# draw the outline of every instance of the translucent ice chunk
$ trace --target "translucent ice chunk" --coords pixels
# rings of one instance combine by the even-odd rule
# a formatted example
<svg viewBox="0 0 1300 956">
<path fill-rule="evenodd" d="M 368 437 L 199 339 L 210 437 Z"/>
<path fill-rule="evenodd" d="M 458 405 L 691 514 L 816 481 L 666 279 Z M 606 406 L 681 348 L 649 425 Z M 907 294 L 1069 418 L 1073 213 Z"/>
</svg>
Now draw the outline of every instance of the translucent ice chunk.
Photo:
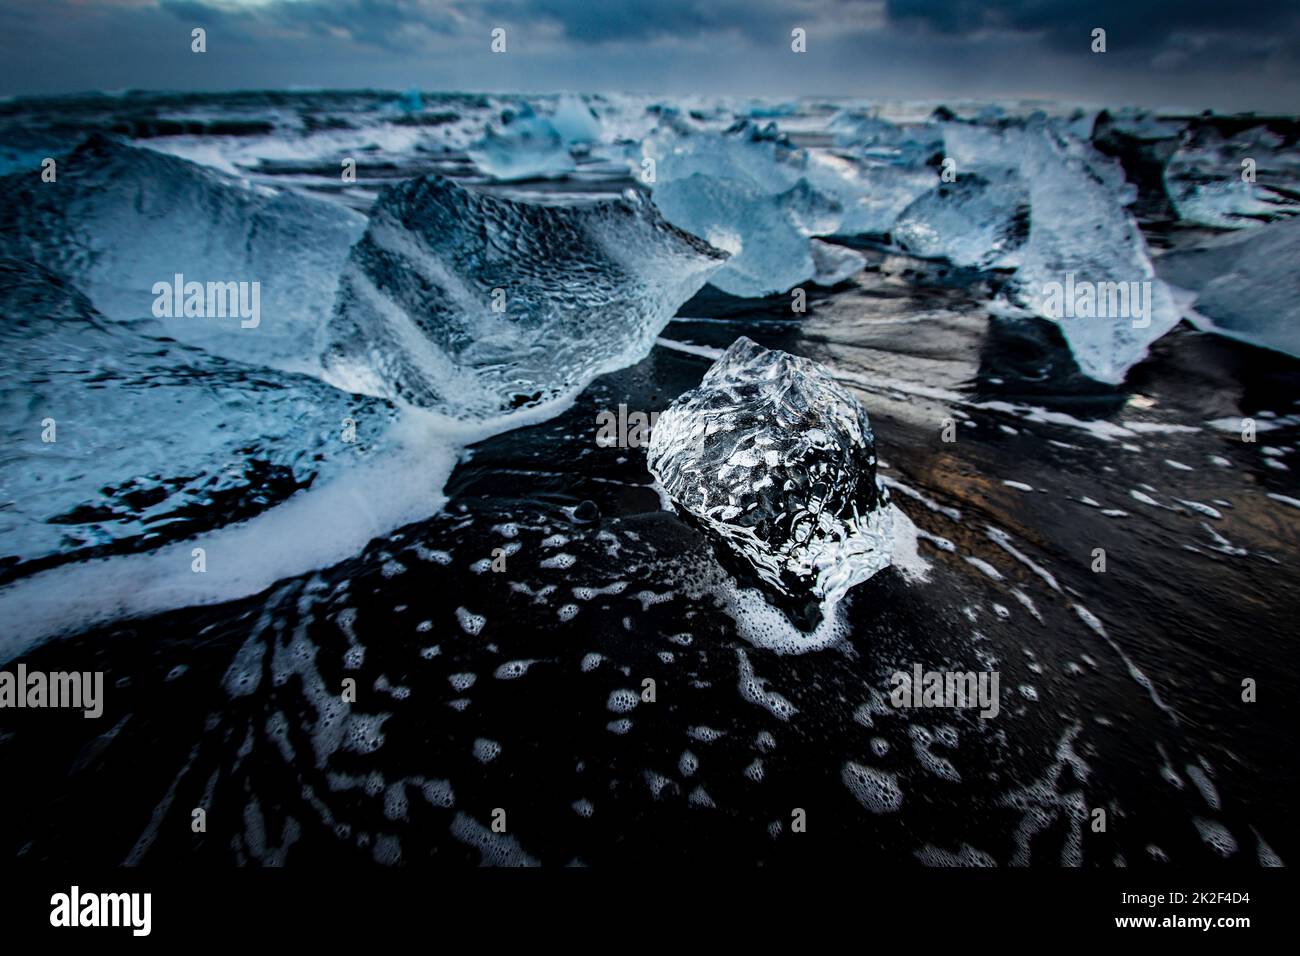
<svg viewBox="0 0 1300 956">
<path fill-rule="evenodd" d="M 709 280 L 722 291 L 741 297 L 757 297 L 781 293 L 812 277 L 818 271 L 809 239 L 808 225 L 824 224 L 827 212 L 833 217 L 836 207 L 809 189 L 804 181 L 781 193 L 771 194 L 740 182 L 696 173 L 686 178 L 661 184 L 654 193 L 655 203 L 670 222 L 733 254 L 727 265 Z"/>
<path fill-rule="evenodd" d="M 986 169 L 958 174 L 955 182 L 940 184 L 911 203 L 896 220 L 891 231 L 894 242 L 910 254 L 924 258 L 942 258 L 962 267 L 983 268 L 1015 265 L 1014 253 L 1028 240 L 1030 219 L 1029 194 L 1026 185 L 1013 170 Z"/>
<path fill-rule="evenodd" d="M 933 168 L 857 159 L 828 153 L 809 154 L 805 173 L 808 181 L 814 188 L 838 202 L 842 210 L 841 220 L 832 232 L 842 236 L 888 233 L 897 216 L 914 200 L 936 186 L 938 175 Z"/>
<path fill-rule="evenodd" d="M 1300 158 L 1293 149 L 1283 148 L 1283 138 L 1260 125 L 1226 139 L 1214 126 L 1203 126 L 1190 133 L 1186 141 L 1169 160 L 1164 171 L 1165 189 L 1181 220 L 1212 227 L 1237 229 L 1256 226 L 1300 211 L 1300 203 L 1271 188 L 1270 184 L 1283 185 L 1293 195 L 1300 172 Z M 1242 163 L 1247 163 L 1252 174 L 1248 180 L 1242 176 L 1246 168 Z"/>
<path fill-rule="evenodd" d="M 1161 260 L 1161 272 L 1175 285 L 1196 292 L 1190 319 L 1200 328 L 1255 345 L 1300 357 L 1300 276 L 1295 269 L 1300 257 L 1300 220 L 1289 220 L 1218 238 L 1202 246 L 1169 254 Z"/>
<path fill-rule="evenodd" d="M 862 254 L 852 249 L 813 238 L 810 243 L 815 270 L 812 280 L 815 284 L 826 287 L 832 287 L 850 278 L 865 267 L 866 259 Z"/>
<path fill-rule="evenodd" d="M 1136 197 L 1120 167 L 1039 115 L 1019 124 L 1009 124 L 997 129 L 950 122 L 944 128 L 945 142 L 959 169 L 1013 168 L 1028 188 L 1031 220 L 1028 241 L 1016 253 L 1018 267 L 1011 289 L 1018 302 L 1033 313 L 1058 323 L 1083 374 L 1111 385 L 1122 382 L 1128 369 L 1146 357 L 1148 345 L 1176 325 L 1181 315 L 1166 285 L 1156 277 L 1140 229 L 1125 207 Z M 986 228 L 986 224 L 971 223 L 971 228 Z"/>
<path fill-rule="evenodd" d="M 812 277 L 816 268 L 807 237 L 835 229 L 840 220 L 838 204 L 811 189 L 803 178 L 804 152 L 791 146 L 772 124 L 740 123 L 723 133 L 695 130 L 670 113 L 661 127 L 641 144 L 643 157 L 655 160 L 654 200 L 668 221 L 731 253 L 731 261 L 710 280 L 715 287 L 739 297 L 760 297 L 785 291 Z"/>
<path fill-rule="evenodd" d="M 398 399 L 465 418 L 482 419 L 571 394 L 600 374 L 633 363 L 646 354 L 679 305 L 691 297 L 725 261 L 726 254 L 665 222 L 645 195 L 631 192 L 621 198 L 582 205 L 540 205 L 491 196 L 432 175 L 387 187 L 375 204 L 367 233 L 352 251 L 340 281 L 338 301 L 327 328 L 324 360 L 329 380 L 348 390 Z"/>
<path fill-rule="evenodd" d="M 468 154 L 481 171 L 501 181 L 562 177 L 575 169 L 574 146 L 598 141 L 602 129 L 597 118 L 580 98 L 573 96 L 561 97 L 552 116 L 539 115 L 529 103 L 504 112 L 499 126 L 487 128 L 482 139 L 468 149 Z"/>
<path fill-rule="evenodd" d="M 742 336 L 709 369 L 698 387 L 678 398 L 659 418 L 653 430 L 648 455 L 648 466 L 678 508 L 757 576 L 773 599 L 801 624 L 815 625 L 824 607 L 835 604 L 851 588 L 891 564 L 892 520 L 886 489 L 877 480 L 873 434 L 862 406 L 817 362 L 763 347 Z"/>
<path fill-rule="evenodd" d="M 1130 107 L 1106 110 L 1099 121 L 1106 128 L 1112 129 L 1129 138 L 1140 141 L 1155 141 L 1176 139 L 1184 129 L 1185 121 L 1163 118 L 1147 110 Z"/>
<path fill-rule="evenodd" d="M 601 139 L 602 124 L 593 111 L 581 97 L 571 94 L 565 94 L 560 97 L 550 118 L 550 122 L 565 144 L 593 143 Z"/>
<path fill-rule="evenodd" d="M 803 176 L 806 157 L 804 151 L 793 147 L 772 123 L 762 126 L 752 122 L 738 123 L 723 133 L 695 130 L 670 113 L 659 130 L 647 137 L 642 145 L 643 156 L 656 160 L 655 181 L 660 184 L 699 175 L 728 180 L 756 192 L 775 194 L 791 189 Z"/>
<path fill-rule="evenodd" d="M 309 370 L 317 364 L 316 332 L 332 307 L 339 274 L 352 243 L 363 235 L 365 216 L 329 201 L 261 187 L 178 158 L 94 136 L 60 162 L 55 184 L 24 173 L 0 183 L 0 255 L 34 261 L 74 282 L 106 319 L 146 323 L 148 332 L 200 346 L 219 356 L 286 369 Z M 158 283 L 174 284 L 177 274 L 187 283 L 247 283 L 250 303 L 253 283 L 257 283 L 260 314 L 256 327 L 242 327 L 240 317 L 154 317 Z"/>
<path fill-rule="evenodd" d="M 885 231 L 909 200 L 934 185 L 934 171 L 871 166 L 845 157 L 826 156 L 795 148 L 770 124 L 764 127 L 745 121 L 720 134 L 692 131 L 678 123 L 668 123 L 643 143 L 644 156 L 656 160 L 654 200 L 669 221 L 733 253 L 731 261 L 710 280 L 717 288 L 740 297 L 758 297 L 784 292 L 809 279 L 820 283 L 825 257 L 809 243 L 809 237 Z M 850 266 L 851 257 L 840 256 L 839 266 Z"/>
<path fill-rule="evenodd" d="M 846 110 L 834 115 L 827 128 L 834 136 L 836 146 L 851 148 L 858 154 L 905 165 L 922 165 L 936 155 L 942 155 L 943 140 L 941 131 L 932 124 L 898 125 L 867 112 Z"/>
<path fill-rule="evenodd" d="M 25 563 L 77 559 L 102 551 L 140 550 L 249 517 L 385 447 L 395 410 L 386 402 L 340 392 L 309 376 L 247 367 L 172 341 L 142 335 L 124 324 L 106 321 L 72 285 L 32 263 L 0 258 L 0 404 L 5 452 L 0 462 L 0 574 L 13 574 Z"/>
<path fill-rule="evenodd" d="M 1235 177 L 1207 181 L 1185 176 L 1175 180 L 1166 179 L 1169 196 L 1181 220 L 1211 227 L 1235 229 L 1259 225 L 1276 217 L 1284 211 L 1297 208 L 1278 193 L 1261 184 L 1247 182 Z"/>
</svg>

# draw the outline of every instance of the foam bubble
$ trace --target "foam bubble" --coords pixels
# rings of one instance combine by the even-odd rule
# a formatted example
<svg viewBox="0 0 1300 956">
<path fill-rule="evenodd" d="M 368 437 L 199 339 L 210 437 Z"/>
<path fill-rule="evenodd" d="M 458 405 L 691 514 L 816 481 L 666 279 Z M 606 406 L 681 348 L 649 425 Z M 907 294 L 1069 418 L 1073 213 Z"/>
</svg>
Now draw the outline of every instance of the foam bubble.
<svg viewBox="0 0 1300 956">
<path fill-rule="evenodd" d="M 455 612 L 458 621 L 462 629 L 471 636 L 477 636 L 481 631 L 486 622 L 486 618 L 480 615 L 475 614 L 462 607 L 458 607 Z"/>
<path fill-rule="evenodd" d="M 497 679 L 505 680 L 516 679 L 525 675 L 531 665 L 537 662 L 534 658 L 508 661 L 497 668 L 494 675 Z"/>
<path fill-rule="evenodd" d="M 473 754 L 480 762 L 485 764 L 490 762 L 496 758 L 501 752 L 501 746 L 498 742 L 484 738 L 476 738 L 473 744 Z"/>
<path fill-rule="evenodd" d="M 1194 818 L 1193 822 L 1203 842 L 1222 857 L 1227 858 L 1238 852 L 1238 843 L 1227 828 L 1216 821 Z"/>
<path fill-rule="evenodd" d="M 627 689 L 617 689 L 610 694 L 607 703 L 607 709 L 615 713 L 627 713 L 633 710 L 641 700 L 635 691 Z"/>
<path fill-rule="evenodd" d="M 876 814 L 884 814 L 898 811 L 902 804 L 903 794 L 895 776 L 896 775 L 847 760 L 843 766 L 841 776 L 844 783 L 863 807 Z"/>
</svg>

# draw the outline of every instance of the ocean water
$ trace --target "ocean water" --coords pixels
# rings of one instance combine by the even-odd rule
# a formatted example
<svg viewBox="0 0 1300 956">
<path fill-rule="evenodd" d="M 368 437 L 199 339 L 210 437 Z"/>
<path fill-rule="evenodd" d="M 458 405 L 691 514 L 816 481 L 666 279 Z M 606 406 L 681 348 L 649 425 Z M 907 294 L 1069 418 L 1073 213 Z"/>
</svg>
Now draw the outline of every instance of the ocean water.
<svg viewBox="0 0 1300 956">
<path fill-rule="evenodd" d="M 1285 250 L 1297 189 L 1296 119 L 1173 117 L 1032 103 L 907 104 L 291 92 L 104 96 L 0 103 L 0 298 L 5 326 L 6 453 L 0 463 L 0 658 L 5 669 L 103 671 L 105 713 L 5 710 L 0 755 L 15 781 L 0 794 L 1 852 L 21 860 L 119 864 L 818 862 L 1074 866 L 1273 865 L 1297 856 L 1294 613 L 1300 602 L 1300 368 L 1283 335 L 1295 275 L 1229 269 L 1200 312 L 1140 343 L 1045 319 L 1016 285 L 1041 264 L 1136 262 L 1184 308 L 1211 264 L 1265 234 Z M 602 412 L 664 410 L 739 336 L 822 363 L 866 408 L 895 513 L 894 564 L 851 590 L 813 633 L 798 629 L 673 511 L 647 469 L 645 447 L 604 447 L 596 439 Z M 952 144 L 1033 135 L 1056 151 L 1001 192 L 990 160 L 939 205 L 934 246 L 893 235 L 895 216 L 936 186 Z M 179 273 L 196 280 L 261 281 L 261 322 L 156 315 L 152 285 Z M 894 706 L 891 675 L 921 670 L 998 673 L 999 712 Z M 781 268 L 801 276 L 806 312 L 786 294 L 735 295 Z M 499 328 L 487 303 L 497 281 L 517 292 Z M 1235 169 L 1244 154 L 1259 158 L 1259 181 L 1241 190 Z"/>
</svg>

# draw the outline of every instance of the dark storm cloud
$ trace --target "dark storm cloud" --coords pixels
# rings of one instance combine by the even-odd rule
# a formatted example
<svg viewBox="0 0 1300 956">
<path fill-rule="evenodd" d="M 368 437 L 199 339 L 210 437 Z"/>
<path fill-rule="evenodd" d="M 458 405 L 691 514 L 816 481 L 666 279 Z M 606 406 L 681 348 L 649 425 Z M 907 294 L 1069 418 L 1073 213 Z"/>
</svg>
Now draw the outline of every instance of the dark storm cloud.
<svg viewBox="0 0 1300 956">
<path fill-rule="evenodd" d="M 195 0 L 160 0 L 160 8 L 188 23 L 215 23 L 252 36 L 270 30 L 283 30 L 290 34 L 345 37 L 357 43 L 395 51 L 416 49 L 428 34 L 450 35 L 455 32 L 454 5 L 419 0 L 299 0 L 238 8 Z"/>
<path fill-rule="evenodd" d="M 360 43 L 386 48 L 406 47 L 425 32 L 449 35 L 487 23 L 510 26 L 541 25 L 553 27 L 558 35 L 581 44 L 636 42 L 664 39 L 690 40 L 708 35 L 733 33 L 768 39 L 785 35 L 799 16 L 821 12 L 842 13 L 847 9 L 827 0 L 612 0 L 602 3 L 591 0 L 290 0 L 233 10 L 218 3 L 206 3 L 201 0 L 162 0 L 160 6 L 187 21 L 203 20 L 241 25 L 249 30 L 262 26 L 275 26 L 324 35 L 345 34 Z"/>
<path fill-rule="evenodd" d="M 590 44 L 675 38 L 692 39 L 709 34 L 735 32 L 768 39 L 787 34 L 800 15 L 826 5 L 792 3 L 779 0 L 620 0 L 596 5 L 590 0 L 489 0 L 482 6 L 486 13 L 524 22 L 547 22 L 557 25 L 568 39 Z"/>
<path fill-rule="evenodd" d="M 1274 0 L 1242 4 L 1211 0 L 694 0 L 41 0 L 0 0 L 0 94 L 132 88 L 200 90 L 295 86 L 554 91 L 558 89 L 784 96 L 834 94 L 874 98 L 1039 97 L 1098 103 L 1142 103 L 1293 111 L 1300 98 L 1300 3 Z M 491 54 L 489 32 L 499 25 L 509 30 L 509 56 Z M 191 55 L 189 33 L 195 25 L 208 28 L 208 54 Z M 1108 55 L 1090 55 L 1090 32 L 1098 25 L 1107 29 Z M 808 30 L 807 55 L 793 56 L 789 43 L 794 25 Z"/>
<path fill-rule="evenodd" d="M 892 23 L 923 26 L 945 35 L 967 35 L 988 30 L 1040 34 L 1048 44 L 1062 51 L 1088 52 L 1088 38 L 1095 27 L 1107 29 L 1108 49 L 1161 49 L 1197 36 L 1221 36 L 1230 38 L 1238 45 L 1284 46 L 1300 37 L 1300 5 L 1293 0 L 1263 0 L 1243 4 L 1214 0 L 988 0 L 887 0 L 886 11 Z"/>
<path fill-rule="evenodd" d="M 342 30 L 359 42 L 394 48 L 409 47 L 417 43 L 420 36 L 429 33 L 449 35 L 455 32 L 454 21 L 427 4 L 404 2 L 400 0 L 317 0 L 313 2 L 286 3 L 267 8 L 266 15 L 281 25 L 300 27 L 321 34 Z"/>
</svg>

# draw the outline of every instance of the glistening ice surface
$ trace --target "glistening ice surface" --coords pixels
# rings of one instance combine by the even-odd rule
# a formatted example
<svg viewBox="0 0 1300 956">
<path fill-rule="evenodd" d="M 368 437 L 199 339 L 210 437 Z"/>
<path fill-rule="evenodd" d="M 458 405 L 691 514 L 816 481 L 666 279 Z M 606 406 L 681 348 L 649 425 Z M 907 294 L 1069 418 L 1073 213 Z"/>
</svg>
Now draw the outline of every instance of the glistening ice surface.
<svg viewBox="0 0 1300 956">
<path fill-rule="evenodd" d="M 887 491 L 877 483 L 874 440 L 866 414 L 857 400 L 824 369 L 803 358 L 764 348 L 742 336 L 708 369 L 699 387 L 676 400 L 656 423 L 648 453 L 648 468 L 676 504 L 739 556 L 781 598 L 821 615 L 819 606 L 832 608 L 850 589 L 890 564 L 893 529 Z"/>
<path fill-rule="evenodd" d="M 394 398 L 468 419 L 488 418 L 524 405 L 565 397 L 600 374 L 642 356 L 678 306 L 698 290 L 727 256 L 666 223 L 641 194 L 577 205 L 524 203 L 469 191 L 446 178 L 432 177 L 389 187 L 376 202 L 366 234 L 352 250 L 340 281 L 338 300 L 326 330 L 325 361 L 329 380 L 348 390 Z"/>
</svg>

